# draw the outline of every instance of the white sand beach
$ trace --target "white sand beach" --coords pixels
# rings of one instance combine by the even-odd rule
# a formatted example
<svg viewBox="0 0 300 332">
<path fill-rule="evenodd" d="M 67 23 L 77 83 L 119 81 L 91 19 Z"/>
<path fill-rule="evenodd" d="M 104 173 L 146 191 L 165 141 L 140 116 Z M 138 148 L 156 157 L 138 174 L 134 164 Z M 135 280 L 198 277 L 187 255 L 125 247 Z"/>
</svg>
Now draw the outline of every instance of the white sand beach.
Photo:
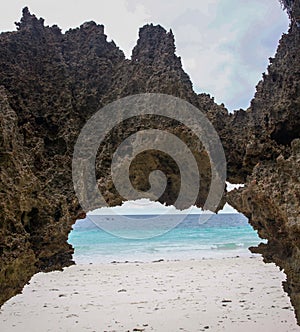
<svg viewBox="0 0 300 332">
<path fill-rule="evenodd" d="M 0 332 L 8 332 L 81 331 L 185 331 L 192 332 L 196 331 L 265 332 L 286 332 L 299 331 L 289 299 L 282 289 L 281 284 L 285 277 L 274 264 L 264 264 L 260 257 L 231 258 L 179 261 L 165 261 L 153 263 L 131 263 L 80 265 L 69 267 L 62 272 L 40 273 L 35 275 L 24 289 L 22 294 L 16 296 L 4 304 L 0 312 Z"/>
</svg>

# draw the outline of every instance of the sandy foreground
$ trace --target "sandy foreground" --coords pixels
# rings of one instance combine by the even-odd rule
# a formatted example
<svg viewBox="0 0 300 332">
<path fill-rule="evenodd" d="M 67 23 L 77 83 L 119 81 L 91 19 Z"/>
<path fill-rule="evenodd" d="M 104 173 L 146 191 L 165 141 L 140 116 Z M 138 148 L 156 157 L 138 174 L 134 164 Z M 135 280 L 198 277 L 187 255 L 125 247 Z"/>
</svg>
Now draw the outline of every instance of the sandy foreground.
<svg viewBox="0 0 300 332">
<path fill-rule="evenodd" d="M 62 272 L 40 273 L 35 275 L 24 289 L 22 293 L 9 300 L 0 310 L 0 332 L 18 331 L 22 332 L 65 331 L 171 331 L 227 331 L 284 332 L 299 331 L 289 299 L 282 289 L 281 284 L 285 277 L 273 264 L 263 264 L 260 257 L 244 258 L 213 259 L 148 263 L 132 263 L 85 265 L 78 265 L 67 268 Z"/>
</svg>

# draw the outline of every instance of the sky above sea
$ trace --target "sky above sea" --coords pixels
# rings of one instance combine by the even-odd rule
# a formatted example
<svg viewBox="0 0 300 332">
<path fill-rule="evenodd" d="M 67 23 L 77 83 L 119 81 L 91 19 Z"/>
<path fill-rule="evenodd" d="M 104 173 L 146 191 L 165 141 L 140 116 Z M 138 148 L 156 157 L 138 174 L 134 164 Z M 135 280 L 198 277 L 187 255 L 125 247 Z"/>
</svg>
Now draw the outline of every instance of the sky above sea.
<svg viewBox="0 0 300 332">
<path fill-rule="evenodd" d="M 132 49 L 135 45 L 138 37 L 138 29 L 146 23 L 160 24 L 168 30 L 172 29 L 176 41 L 177 55 L 181 57 L 184 69 L 190 76 L 195 91 L 208 93 L 212 95 L 217 103 L 223 103 L 230 110 L 248 107 L 255 91 L 255 87 L 265 71 L 269 62 L 268 58 L 274 56 L 281 34 L 287 31 L 289 22 L 287 16 L 277 0 L 210 0 L 203 1 L 193 0 L 182 1 L 178 0 L 167 1 L 153 0 L 116 0 L 111 1 L 97 0 L 11 0 L 1 2 L 0 9 L 0 31 L 15 30 L 14 22 L 20 21 L 22 7 L 26 6 L 38 17 L 44 17 L 46 26 L 56 24 L 64 30 L 80 26 L 83 22 L 93 20 L 100 24 L 104 24 L 108 40 L 113 40 L 125 53 L 126 57 L 130 58 Z"/>
<path fill-rule="evenodd" d="M 190 214 L 195 214 L 199 215 L 205 213 L 211 214 L 211 212 L 207 211 L 206 212 L 196 206 L 192 206 L 188 209 L 184 210 L 180 210 L 176 209 L 173 205 L 168 206 L 159 202 L 151 201 L 146 198 L 142 199 L 122 202 L 122 205 L 113 207 L 105 207 L 97 209 L 93 211 L 89 212 L 89 214 L 100 215 L 154 215 L 177 214 L 189 215 Z M 239 213 L 226 203 L 223 209 L 218 213 Z"/>
<path fill-rule="evenodd" d="M 204 223 L 199 223 L 199 215 L 193 214 L 189 214 L 183 221 L 164 232 L 161 228 L 162 224 L 159 219 L 153 229 L 155 236 L 150 236 L 144 228 L 140 228 L 138 222 L 135 229 L 127 229 L 122 226 L 123 220 L 121 215 L 115 215 L 113 221 L 110 216 L 108 221 L 120 226 L 118 232 L 109 232 L 105 229 L 96 226 L 89 218 L 77 221 L 69 235 L 68 242 L 75 248 L 74 259 L 76 263 L 106 263 L 114 261 L 149 261 L 163 259 L 192 259 L 245 256 L 250 256 L 251 254 L 248 248 L 251 246 L 256 246 L 262 241 L 257 234 L 248 223 L 246 218 L 240 214 L 223 214 L 213 215 Z M 174 218 L 174 215 L 165 215 L 165 218 Z M 143 215 L 138 216 L 143 219 Z M 106 219 L 107 215 L 102 217 Z"/>
<path fill-rule="evenodd" d="M 194 214 L 200 215 L 204 213 L 212 214 L 210 211 L 203 211 L 202 209 L 195 206 L 192 206 L 188 209 L 182 211 L 175 208 L 173 205 L 169 206 L 156 201 L 156 202 L 150 200 L 146 198 L 141 199 L 133 200 L 123 202 L 120 206 L 110 207 L 105 207 L 94 210 L 89 212 L 89 214 L 102 215 L 156 215 L 177 214 L 181 214 L 185 215 Z M 238 211 L 236 210 L 227 203 L 226 203 L 223 208 L 219 213 L 224 214 L 229 214 L 238 213 Z M 242 184 L 232 184 L 226 181 L 226 188 L 227 192 L 245 186 Z"/>
</svg>

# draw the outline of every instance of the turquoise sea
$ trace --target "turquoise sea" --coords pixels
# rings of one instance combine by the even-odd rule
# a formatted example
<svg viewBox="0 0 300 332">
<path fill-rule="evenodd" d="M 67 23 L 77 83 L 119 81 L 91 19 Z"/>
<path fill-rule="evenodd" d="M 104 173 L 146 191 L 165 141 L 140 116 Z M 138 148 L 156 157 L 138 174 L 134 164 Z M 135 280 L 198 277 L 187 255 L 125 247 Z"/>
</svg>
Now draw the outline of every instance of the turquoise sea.
<svg viewBox="0 0 300 332">
<path fill-rule="evenodd" d="M 186 216 L 182 222 L 170 230 L 160 235 L 146 238 L 134 239 L 130 238 L 130 233 L 133 229 L 122 229 L 123 233 L 112 232 L 119 235 L 117 236 L 103 230 L 88 218 L 77 221 L 72 230 L 69 236 L 69 242 L 75 248 L 74 259 L 76 263 L 105 263 L 115 261 L 119 262 L 130 261 L 142 261 L 188 259 L 197 259 L 215 257 L 224 257 L 247 256 L 252 255 L 247 247 L 258 245 L 262 241 L 257 234 L 248 223 L 247 218 L 241 214 L 214 214 L 204 223 L 199 223 L 199 215 L 191 214 Z M 110 220 L 112 216 L 101 216 L 102 219 Z M 164 219 L 174 217 L 174 215 L 164 216 Z M 152 216 L 140 216 L 141 220 Z M 135 214 L 134 219 L 139 218 Z M 118 218 L 122 220 L 122 215 Z M 137 230 L 133 233 L 137 235 Z M 140 232 L 144 232 L 144 230 L 138 230 Z M 125 236 L 121 237 L 124 232 Z"/>
</svg>

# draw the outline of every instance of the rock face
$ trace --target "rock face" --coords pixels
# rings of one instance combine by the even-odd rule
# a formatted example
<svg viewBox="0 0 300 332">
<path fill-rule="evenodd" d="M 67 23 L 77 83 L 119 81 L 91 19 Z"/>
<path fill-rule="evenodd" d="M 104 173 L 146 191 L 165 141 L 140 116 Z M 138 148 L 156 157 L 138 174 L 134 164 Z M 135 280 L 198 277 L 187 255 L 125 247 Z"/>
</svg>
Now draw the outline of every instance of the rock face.
<svg viewBox="0 0 300 332">
<path fill-rule="evenodd" d="M 299 59 L 300 49 L 300 30 L 294 20 L 288 34 L 283 36 L 280 42 L 275 59 L 270 59 L 271 63 L 268 68 L 268 72 L 257 86 L 257 91 L 248 111 L 241 112 L 240 116 L 248 120 L 247 143 L 242 150 L 243 154 L 242 168 L 246 165 L 246 171 L 253 169 L 247 178 L 245 187 L 229 193 L 227 199 L 230 204 L 249 218 L 249 222 L 258 232 L 261 237 L 268 240 L 267 244 L 262 244 L 257 248 L 250 248 L 254 252 L 262 254 L 266 262 L 275 262 L 288 276 L 283 288 L 289 293 L 299 323 L 300 319 L 300 203 L 300 160 L 299 155 L 300 139 L 300 63 Z M 294 7 L 300 4 L 295 2 Z"/>
<path fill-rule="evenodd" d="M 42 19 L 38 19 L 25 8 L 16 32 L 1 33 L 0 38 L 0 104 L 1 139 L 0 144 L 1 189 L 0 212 L 0 267 L 1 303 L 20 291 L 33 274 L 39 271 L 48 271 L 72 264 L 73 250 L 66 240 L 75 220 L 84 215 L 74 193 L 71 170 L 72 156 L 75 143 L 81 129 L 89 117 L 101 107 L 121 97 L 142 92 L 162 92 L 183 98 L 208 111 L 214 109 L 226 114 L 225 109 L 216 105 L 208 95 L 198 95 L 194 93 L 188 75 L 182 70 L 180 58 L 175 55 L 174 36 L 159 26 L 147 25 L 140 30 L 140 37 L 133 53 L 133 61 L 126 60 L 122 51 L 112 42 L 108 42 L 102 25 L 88 22 L 63 34 L 57 26 L 45 27 Z M 109 205 L 121 204 L 122 200 L 113 186 L 110 174 L 110 161 L 115 147 L 129 135 L 141 128 L 168 127 L 175 133 L 179 132 L 198 155 L 203 177 L 202 189 L 197 202 L 203 205 L 209 187 L 210 177 L 209 160 L 204 150 L 198 151 L 200 145 L 188 138 L 190 133 L 172 121 L 165 119 L 158 124 L 154 119 L 144 118 L 117 128 L 112 133 L 98 158 L 96 170 L 100 188 Z M 145 190 L 148 184 L 147 175 L 151 169 L 168 167 L 167 173 L 171 183 L 160 200 L 171 204 L 176 198 L 176 192 L 180 184 L 178 171 L 175 164 L 153 151 L 136 162 L 144 172 L 132 170 L 136 174 L 134 184 L 139 190 Z"/>
<path fill-rule="evenodd" d="M 300 218 L 299 214 L 300 208 L 300 170 L 299 166 L 300 158 L 300 140 L 296 139 L 292 141 L 292 149 L 290 157 L 286 158 L 280 154 L 275 161 L 262 162 L 256 165 L 250 178 L 249 177 L 245 188 L 235 191 L 229 194 L 229 202 L 241 211 L 249 218 L 249 222 L 262 238 L 268 239 L 268 244 L 261 244 L 257 247 L 250 247 L 251 252 L 262 254 L 265 262 L 274 262 L 287 274 L 287 279 L 284 283 L 284 288 L 290 296 L 299 322 L 300 294 Z"/>
<path fill-rule="evenodd" d="M 231 114 L 221 105 L 217 105 L 209 95 L 193 93 L 191 80 L 182 69 L 180 58 L 175 55 L 174 35 L 159 26 L 147 25 L 140 29 L 139 38 L 130 60 L 125 59 L 123 52 L 112 42 L 108 42 L 102 25 L 88 22 L 63 34 L 57 26 L 45 27 L 42 19 L 38 19 L 25 8 L 16 32 L 1 33 L 0 38 L 0 185 L 0 257 L 0 304 L 21 290 L 24 285 L 35 272 L 55 270 L 72 264 L 72 248 L 66 241 L 72 225 L 77 218 L 84 216 L 73 189 L 71 169 L 73 149 L 78 135 L 85 122 L 100 108 L 121 97 L 144 92 L 156 92 L 169 94 L 186 100 L 204 112 L 217 130 L 222 141 L 227 159 L 228 180 L 233 183 L 246 183 L 244 188 L 230 192 L 227 196 L 228 202 L 248 217 L 251 224 L 268 243 L 251 250 L 262 253 L 266 262 L 274 262 L 288 274 L 284 288 L 289 294 L 300 322 L 300 222 L 299 218 L 300 204 L 299 143 L 300 121 L 300 75 L 299 46 L 300 30 L 293 19 L 288 35 L 282 36 L 275 59 L 272 59 L 267 73 L 257 87 L 257 91 L 249 109 Z M 97 157 L 96 172 L 100 190 L 110 205 L 120 204 L 122 199 L 114 187 L 110 176 L 110 163 L 115 147 L 133 132 L 153 127 L 167 129 L 180 136 L 190 147 L 197 159 L 202 181 L 197 204 L 202 207 L 209 188 L 210 170 L 208 157 L 200 144 L 183 125 L 164 118 L 158 124 L 155 118 L 145 117 L 129 121 L 114 129 Z M 166 171 L 170 184 L 159 200 L 172 205 L 180 186 L 178 170 L 172 161 L 152 151 L 140 157 L 132 167 L 133 183 L 137 189 L 147 190 L 149 172 L 154 169 L 161 169 Z M 294 1 L 294 8 L 298 8 L 299 1 Z"/>
</svg>

